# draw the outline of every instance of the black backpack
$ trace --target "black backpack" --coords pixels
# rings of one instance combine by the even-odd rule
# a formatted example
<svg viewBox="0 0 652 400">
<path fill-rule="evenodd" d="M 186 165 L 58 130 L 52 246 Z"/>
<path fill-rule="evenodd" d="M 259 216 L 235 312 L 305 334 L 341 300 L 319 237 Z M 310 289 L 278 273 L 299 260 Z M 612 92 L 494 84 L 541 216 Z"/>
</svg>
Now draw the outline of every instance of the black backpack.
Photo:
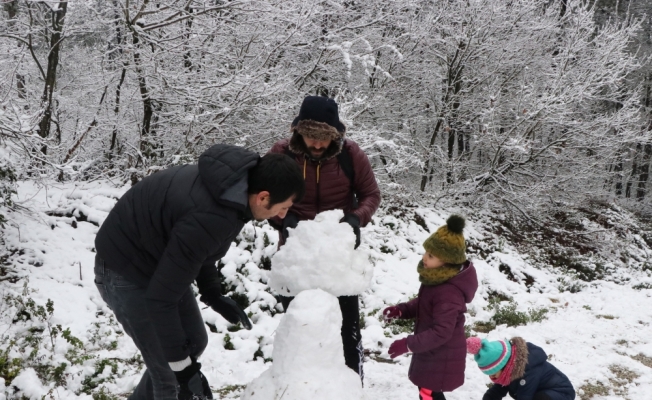
<svg viewBox="0 0 652 400">
<path fill-rule="evenodd" d="M 357 193 L 354 186 L 355 180 L 355 173 L 352 158 L 347 148 L 343 142 L 340 153 L 336 157 L 341 168 L 349 180 L 352 193 L 353 193 L 352 208 L 354 209 L 358 208 L 358 198 Z M 284 153 L 289 156 L 293 158 L 297 155 L 291 151 L 289 146 L 284 148 Z"/>
</svg>

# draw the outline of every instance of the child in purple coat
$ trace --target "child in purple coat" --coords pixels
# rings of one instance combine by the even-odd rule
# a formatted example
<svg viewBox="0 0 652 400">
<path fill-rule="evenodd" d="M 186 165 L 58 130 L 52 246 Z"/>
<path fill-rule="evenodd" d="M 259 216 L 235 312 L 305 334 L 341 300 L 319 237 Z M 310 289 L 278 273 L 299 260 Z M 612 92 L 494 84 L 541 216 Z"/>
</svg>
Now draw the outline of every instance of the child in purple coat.
<svg viewBox="0 0 652 400">
<path fill-rule="evenodd" d="M 466 356 L 466 341 L 464 328 L 466 304 L 472 301 L 478 286 L 476 271 L 472 264 L 467 259 L 465 252 L 466 247 L 463 232 L 465 221 L 463 217 L 454 215 L 422 244 L 426 251 L 417 268 L 421 285 L 417 298 L 410 301 L 386 308 L 383 312 L 385 319 L 415 319 L 415 330 L 413 335 L 397 340 L 390 345 L 389 352 L 392 359 L 408 352 L 413 352 L 408 378 L 418 387 L 421 400 L 445 400 L 444 392 L 451 391 L 463 385 Z"/>
</svg>

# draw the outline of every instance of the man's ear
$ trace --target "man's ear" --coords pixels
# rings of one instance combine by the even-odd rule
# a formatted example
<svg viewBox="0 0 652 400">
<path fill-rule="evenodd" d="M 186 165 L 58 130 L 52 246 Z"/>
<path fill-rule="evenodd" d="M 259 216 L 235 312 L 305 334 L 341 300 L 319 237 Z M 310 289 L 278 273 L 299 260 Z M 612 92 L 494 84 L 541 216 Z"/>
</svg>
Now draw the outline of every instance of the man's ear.
<svg viewBox="0 0 652 400">
<path fill-rule="evenodd" d="M 269 203 L 270 193 L 267 191 L 260 191 L 256 196 L 256 204 L 259 205 L 267 205 L 268 201 Z"/>
</svg>

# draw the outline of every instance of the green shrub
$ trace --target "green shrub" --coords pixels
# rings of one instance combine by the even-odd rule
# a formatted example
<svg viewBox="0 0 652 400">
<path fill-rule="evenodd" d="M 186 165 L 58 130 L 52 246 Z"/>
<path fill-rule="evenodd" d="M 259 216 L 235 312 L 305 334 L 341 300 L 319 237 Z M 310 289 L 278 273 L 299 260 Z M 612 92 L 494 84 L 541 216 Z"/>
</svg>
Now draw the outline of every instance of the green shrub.
<svg viewBox="0 0 652 400">
<path fill-rule="evenodd" d="M 414 333 L 415 323 L 414 319 L 395 319 L 389 322 L 385 322 L 384 328 L 389 330 L 392 335 L 398 335 L 402 333 Z"/>
<path fill-rule="evenodd" d="M 238 392 L 242 391 L 244 390 L 246 386 L 244 385 L 227 385 L 215 391 L 220 397 L 217 398 L 224 398 L 228 395 Z"/>
<path fill-rule="evenodd" d="M 467 325 L 464 326 L 465 332 L 465 337 L 468 338 L 473 336 L 477 336 L 472 332 L 471 326 Z"/>
<path fill-rule="evenodd" d="M 519 326 L 525 325 L 531 322 L 540 322 L 546 319 L 549 311 L 547 308 L 541 308 L 533 309 L 531 308 L 526 312 L 517 311 L 517 304 L 512 301 L 505 305 L 501 305 L 501 303 L 495 302 L 490 302 L 489 308 L 495 311 L 490 321 L 496 325 Z"/>
<path fill-rule="evenodd" d="M 235 350 L 235 348 L 232 342 L 231 343 L 231 338 L 229 334 L 226 334 L 224 337 L 224 349 L 227 350 Z"/>
<path fill-rule="evenodd" d="M 16 174 L 9 161 L 4 157 L 0 156 L 0 228 L 4 228 L 6 221 L 5 214 L 8 208 L 12 207 L 13 205 L 12 195 L 16 193 L 15 183 L 16 181 Z M 0 235 L 2 235 L 3 231 L 0 231 Z"/>
<path fill-rule="evenodd" d="M 118 365 L 116 361 L 107 359 L 100 359 L 95 364 L 95 369 L 92 375 L 86 376 L 82 382 L 82 387 L 77 394 L 83 393 L 88 394 L 92 394 L 93 390 L 99 387 L 101 383 L 109 382 L 113 382 L 116 380 L 112 377 L 118 372 Z M 111 377 L 107 378 L 97 378 L 105 371 L 103 370 L 109 366 L 111 370 Z M 100 395 L 104 395 L 103 393 Z"/>
<path fill-rule="evenodd" d="M 579 282 L 575 282 L 567 280 L 566 278 L 561 277 L 556 280 L 559 282 L 558 286 L 558 290 L 561 292 L 579 293 L 587 286 Z"/>
<path fill-rule="evenodd" d="M 652 284 L 650 283 L 643 283 L 635 285 L 632 288 L 636 290 L 651 289 L 652 289 Z"/>
<path fill-rule="evenodd" d="M 588 400 L 596 396 L 608 396 L 610 392 L 609 388 L 599 381 L 595 382 L 597 383 L 592 383 L 588 382 L 583 385 L 579 388 L 580 398 L 582 400 Z"/>
<path fill-rule="evenodd" d="M 530 309 L 528 310 L 530 322 L 541 322 L 546 319 L 547 319 L 547 315 L 549 311 L 547 308 L 540 308 L 536 309 Z"/>
<path fill-rule="evenodd" d="M 49 299 L 45 305 L 38 304 L 30 297 L 31 291 L 26 280 L 21 294 L 7 294 L 1 299 L 0 320 L 12 322 L 8 329 L 0 333 L 0 376 L 8 387 L 18 374 L 28 368 L 32 368 L 44 384 L 54 384 L 51 391 L 55 391 L 59 387 L 67 387 L 71 365 L 80 365 L 94 359 L 95 365 L 94 371 L 81 374 L 82 386 L 74 389 L 78 395 L 82 393 L 87 394 L 98 400 L 111 400 L 119 398 L 108 394 L 101 384 L 108 381 L 113 381 L 118 373 L 124 374 L 127 369 L 122 367 L 127 365 L 137 370 L 143 363 L 140 354 L 130 359 L 108 358 L 99 358 L 97 350 L 115 350 L 118 344 L 117 340 L 107 340 L 107 336 L 123 335 L 113 328 L 117 325 L 113 318 L 109 317 L 108 322 L 95 322 L 89 331 L 90 337 L 87 342 L 73 335 L 70 328 L 52 324 L 51 319 L 54 312 L 54 303 Z M 105 368 L 111 368 L 110 378 L 100 378 Z M 62 358 L 62 346 L 66 351 Z"/>
<path fill-rule="evenodd" d="M 515 326 L 526 325 L 529 321 L 528 315 L 524 312 L 516 311 L 517 306 L 516 303 L 511 302 L 507 305 L 503 306 L 497 305 L 495 309 L 495 313 L 491 319 L 496 325 L 500 325 L 505 324 L 508 326 Z"/>
<path fill-rule="evenodd" d="M 488 333 L 495 329 L 496 325 L 494 322 L 490 321 L 478 321 L 473 324 L 473 329 L 475 332 L 484 333 Z"/>
<path fill-rule="evenodd" d="M 107 392 L 105 387 L 103 386 L 99 388 L 99 390 L 92 394 L 92 396 L 93 400 L 117 400 L 120 398 Z"/>
<path fill-rule="evenodd" d="M 363 313 L 360 313 L 359 316 L 359 329 L 361 329 L 361 330 L 366 328 L 366 324 L 365 317 Z"/>
<path fill-rule="evenodd" d="M 10 385 L 14 378 L 19 374 L 22 369 L 23 360 L 19 358 L 12 358 L 9 356 L 9 352 L 12 347 L 15 346 L 15 341 L 11 341 L 8 345 L 4 350 L 0 350 L 0 378 L 4 379 L 6 385 Z"/>
</svg>

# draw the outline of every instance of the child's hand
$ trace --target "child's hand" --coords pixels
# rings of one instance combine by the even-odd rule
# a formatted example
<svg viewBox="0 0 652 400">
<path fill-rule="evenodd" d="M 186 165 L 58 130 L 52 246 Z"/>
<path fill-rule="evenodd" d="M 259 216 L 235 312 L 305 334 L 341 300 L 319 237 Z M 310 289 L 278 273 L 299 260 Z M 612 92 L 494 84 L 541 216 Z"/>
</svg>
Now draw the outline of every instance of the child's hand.
<svg viewBox="0 0 652 400">
<path fill-rule="evenodd" d="M 383 317 L 386 322 L 390 322 L 394 319 L 398 318 L 401 316 L 401 312 L 398 306 L 391 306 L 386 308 L 383 311 Z"/>
<path fill-rule="evenodd" d="M 409 352 L 409 350 L 407 344 L 407 338 L 403 338 L 395 341 L 391 344 L 388 351 L 391 358 L 392 359 L 393 359 L 408 352 Z"/>
</svg>

